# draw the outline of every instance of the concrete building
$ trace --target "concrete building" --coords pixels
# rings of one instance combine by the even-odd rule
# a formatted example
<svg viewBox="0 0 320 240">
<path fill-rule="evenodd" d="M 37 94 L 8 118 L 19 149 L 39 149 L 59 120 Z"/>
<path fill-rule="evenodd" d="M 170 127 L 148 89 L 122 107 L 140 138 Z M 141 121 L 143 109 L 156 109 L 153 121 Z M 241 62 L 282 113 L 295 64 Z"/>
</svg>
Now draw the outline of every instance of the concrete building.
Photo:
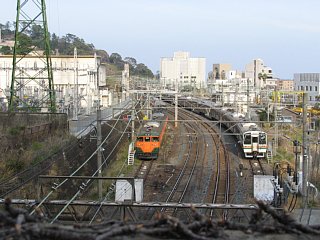
<svg viewBox="0 0 320 240">
<path fill-rule="evenodd" d="M 274 78 L 273 77 L 273 73 L 271 68 L 264 65 L 264 64 L 263 60 L 259 59 L 254 59 L 251 63 L 247 64 L 245 68 L 245 77 L 248 78 L 253 79 L 254 85 L 254 86 L 259 93 L 260 91 L 260 90 L 266 86 L 266 79 Z"/>
<path fill-rule="evenodd" d="M 90 56 L 79 56 L 75 59 L 74 56 L 52 56 L 53 77 L 54 81 L 54 88 L 56 92 L 56 98 L 57 108 L 59 112 L 65 112 L 70 113 L 74 109 L 77 103 L 77 108 L 80 112 L 89 114 L 95 109 L 97 100 L 97 79 L 99 79 L 99 85 L 102 89 L 106 84 L 106 67 L 102 64 L 100 64 L 100 57 Z M 0 55 L 0 97 L 3 105 L 6 104 L 9 97 L 12 77 L 12 66 L 13 60 L 12 55 Z M 35 56 L 29 56 L 22 59 L 18 64 L 18 71 L 24 72 L 26 74 L 32 76 L 44 68 L 43 60 Z M 33 98 L 39 94 L 37 85 L 35 81 L 30 82 L 25 84 L 21 97 L 26 98 L 24 99 Z M 100 92 L 100 103 L 105 107 L 111 106 L 111 94 L 105 87 L 104 90 Z M 99 66 L 97 75 L 97 65 Z"/>
<path fill-rule="evenodd" d="M 276 82 L 277 88 L 277 90 L 282 91 L 294 91 L 294 80 L 277 79 L 279 80 Z"/>
<path fill-rule="evenodd" d="M 218 103 L 222 106 L 229 106 L 235 108 L 236 112 L 241 113 L 247 113 L 248 109 L 248 105 L 253 105 L 255 101 L 255 93 L 253 85 L 253 79 L 234 77 L 236 78 L 231 78 L 223 80 L 221 79 L 217 79 L 212 82 L 208 86 L 208 90 L 210 94 L 213 101 Z M 229 71 L 229 73 L 234 72 L 235 74 L 235 71 Z"/>
<path fill-rule="evenodd" d="M 213 71 L 212 73 L 213 77 L 211 78 L 216 79 L 221 79 L 223 80 L 228 78 L 227 75 L 228 72 L 232 70 L 232 68 L 231 64 L 213 64 Z"/>
<path fill-rule="evenodd" d="M 191 58 L 189 52 L 185 52 L 179 51 L 180 52 L 175 52 L 173 57 L 168 58 L 168 57 L 161 58 L 160 63 L 160 77 L 162 86 L 173 89 L 174 89 L 177 82 L 179 90 L 192 90 L 204 88 L 206 87 L 206 58 Z"/>
<path fill-rule="evenodd" d="M 295 91 L 303 91 L 307 93 L 308 93 L 309 101 L 310 104 L 315 104 L 317 101 L 316 97 L 320 95 L 320 73 L 298 73 L 294 74 L 294 85 Z"/>
</svg>

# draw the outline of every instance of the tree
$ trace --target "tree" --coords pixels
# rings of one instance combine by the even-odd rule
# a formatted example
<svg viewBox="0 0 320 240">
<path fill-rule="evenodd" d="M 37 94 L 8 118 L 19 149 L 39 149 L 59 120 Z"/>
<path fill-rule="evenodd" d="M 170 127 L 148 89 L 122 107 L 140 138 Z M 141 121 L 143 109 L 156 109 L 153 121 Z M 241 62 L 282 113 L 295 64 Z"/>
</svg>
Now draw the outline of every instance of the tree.
<svg viewBox="0 0 320 240">
<path fill-rule="evenodd" d="M 54 50 L 58 49 L 59 42 L 59 38 L 54 32 L 51 37 L 51 49 Z"/>
<path fill-rule="evenodd" d="M 111 61 L 109 62 L 114 64 L 119 68 L 123 68 L 124 64 L 124 63 L 120 54 L 116 53 L 112 53 L 110 56 L 109 60 Z"/>
<path fill-rule="evenodd" d="M 263 79 L 264 84 L 265 82 L 265 81 L 267 78 L 268 77 L 266 73 L 260 73 L 258 74 L 258 78 L 259 80 Z"/>
<path fill-rule="evenodd" d="M 97 55 L 101 57 L 101 62 L 103 63 L 110 62 L 109 56 L 107 52 L 108 51 L 102 50 L 98 50 L 96 51 Z"/>
<path fill-rule="evenodd" d="M 161 71 L 157 70 L 155 75 L 155 79 L 159 80 L 160 78 L 160 72 Z"/>
<path fill-rule="evenodd" d="M 10 22 L 8 20 L 5 25 L 5 28 L 9 30 L 10 28 L 11 30 L 11 26 L 12 26 Z"/>
<path fill-rule="evenodd" d="M 134 68 L 137 66 L 137 62 L 135 58 L 129 57 L 125 57 L 124 59 L 124 63 L 125 62 L 129 64 Z"/>
<path fill-rule="evenodd" d="M 8 55 L 12 54 L 12 49 L 11 51 L 10 47 L 6 46 L 2 46 L 4 47 L 0 48 L 0 53 L 4 55 Z"/>
<path fill-rule="evenodd" d="M 152 72 L 147 66 L 142 63 L 139 63 L 134 70 L 134 75 L 138 75 L 148 77 L 153 78 L 154 76 Z"/>
<path fill-rule="evenodd" d="M 122 58 L 120 54 L 116 53 L 112 53 L 110 56 L 110 62 L 115 64 L 121 62 L 122 62 Z"/>
<path fill-rule="evenodd" d="M 18 43 L 18 48 L 16 49 L 20 50 L 17 52 L 17 54 L 26 55 L 32 51 L 32 39 L 28 36 L 26 34 L 22 34 L 22 32 L 19 38 L 21 40 Z"/>
<path fill-rule="evenodd" d="M 32 45 L 37 47 L 41 49 L 44 49 L 44 32 L 43 28 L 39 25 L 34 24 L 31 28 L 30 37 L 32 40 Z"/>
</svg>

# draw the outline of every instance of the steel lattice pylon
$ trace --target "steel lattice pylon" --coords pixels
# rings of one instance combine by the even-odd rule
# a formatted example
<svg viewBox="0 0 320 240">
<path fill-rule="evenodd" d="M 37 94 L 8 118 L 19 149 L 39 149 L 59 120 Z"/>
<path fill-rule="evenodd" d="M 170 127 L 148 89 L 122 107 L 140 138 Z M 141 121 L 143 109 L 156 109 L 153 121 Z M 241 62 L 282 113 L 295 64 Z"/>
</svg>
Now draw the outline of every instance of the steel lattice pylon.
<svg viewBox="0 0 320 240">
<path fill-rule="evenodd" d="M 44 111 L 55 112 L 56 108 L 51 57 L 50 42 L 47 21 L 45 0 L 17 0 L 17 10 L 15 32 L 15 42 L 13 56 L 13 60 L 12 77 L 10 93 L 9 106 L 9 111 L 35 111 L 33 112 Z"/>
</svg>

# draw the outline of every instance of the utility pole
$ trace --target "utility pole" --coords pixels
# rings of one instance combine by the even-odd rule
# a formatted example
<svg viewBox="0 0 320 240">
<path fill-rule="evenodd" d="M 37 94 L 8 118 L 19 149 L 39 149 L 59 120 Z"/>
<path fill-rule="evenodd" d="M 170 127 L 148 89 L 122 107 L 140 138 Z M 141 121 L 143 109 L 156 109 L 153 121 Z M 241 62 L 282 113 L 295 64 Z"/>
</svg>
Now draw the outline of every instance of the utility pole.
<svg viewBox="0 0 320 240">
<path fill-rule="evenodd" d="M 248 101 L 250 101 L 249 96 L 250 98 L 249 92 L 250 94 L 249 89 L 249 78 L 247 78 L 247 119 L 250 119 L 250 107 L 249 106 L 250 102 Z"/>
<path fill-rule="evenodd" d="M 269 92 L 267 87 L 267 120 L 268 124 L 270 120 L 269 105 Z"/>
<path fill-rule="evenodd" d="M 238 92 L 239 82 L 240 81 L 236 82 L 236 84 L 235 88 L 236 86 L 234 100 L 234 104 L 236 107 L 236 113 L 238 114 L 239 113 L 238 106 Z M 238 80 L 237 78 L 236 80 Z"/>
<path fill-rule="evenodd" d="M 149 83 L 147 78 L 147 116 L 149 120 L 153 119 L 151 117 L 152 111 L 150 111 L 151 104 L 150 103 L 150 95 L 149 90 L 150 90 L 149 86 L 150 88 Z"/>
<path fill-rule="evenodd" d="M 222 100 L 221 98 L 222 104 L 222 109 L 224 106 L 224 83 L 222 79 L 222 86 L 221 84 L 222 88 L 222 96 L 221 94 Z"/>
<path fill-rule="evenodd" d="M 26 0 L 23 1 L 17 0 L 17 10 L 15 30 L 15 41 L 13 53 L 12 74 L 9 103 L 9 111 L 15 111 L 19 110 L 28 111 L 44 111 L 55 112 L 56 108 L 51 57 L 50 41 L 47 21 L 45 0 L 40 0 L 36 1 Z M 31 74 L 25 70 L 21 64 L 23 59 L 27 58 L 30 56 L 38 56 L 35 59 L 37 65 L 33 74 Z M 29 33 L 34 31 L 38 28 L 37 37 L 31 37 Z M 35 90 L 30 89 L 30 86 L 36 86 L 39 94 L 36 94 Z M 43 53 L 38 52 L 39 49 L 43 50 Z"/>
<path fill-rule="evenodd" d="M 274 113 L 274 125 L 275 123 L 274 129 L 275 127 L 274 134 L 274 144 L 273 148 L 274 154 L 275 155 L 277 154 L 278 140 L 278 122 L 277 124 L 278 118 L 277 108 L 278 106 L 278 93 L 276 88 L 275 91 L 275 96 Z"/>
<path fill-rule="evenodd" d="M 308 129 L 306 128 L 308 127 L 307 120 L 307 107 L 308 95 L 305 91 L 303 94 L 303 133 L 302 152 L 303 159 L 302 168 L 302 194 L 305 198 L 307 196 L 307 192 L 308 172 L 308 152 L 307 145 L 308 147 L 307 137 L 307 133 Z"/>
<path fill-rule="evenodd" d="M 78 62 L 77 53 L 77 49 L 75 46 L 74 51 L 74 80 L 73 97 L 73 120 L 78 120 Z"/>
<path fill-rule="evenodd" d="M 96 70 L 97 90 L 97 166 L 99 169 L 98 173 L 98 177 L 102 177 L 102 149 L 100 145 L 101 145 L 102 141 L 101 122 L 101 117 L 100 98 L 99 79 L 99 72 L 100 62 L 99 64 L 96 57 L 96 64 L 97 72 Z M 98 181 L 98 192 L 99 200 L 103 199 L 102 198 L 102 181 L 100 178 Z"/>
<path fill-rule="evenodd" d="M 131 129 L 132 127 L 131 132 L 131 141 L 134 142 L 135 140 L 135 120 L 134 122 L 135 118 L 135 111 L 134 107 L 135 101 L 135 95 L 133 92 L 131 98 L 132 105 L 131 112 Z"/>
<path fill-rule="evenodd" d="M 177 129 L 178 125 L 178 83 L 177 85 L 178 79 L 176 79 L 176 83 L 175 90 L 176 94 L 175 92 L 175 126 Z"/>
</svg>

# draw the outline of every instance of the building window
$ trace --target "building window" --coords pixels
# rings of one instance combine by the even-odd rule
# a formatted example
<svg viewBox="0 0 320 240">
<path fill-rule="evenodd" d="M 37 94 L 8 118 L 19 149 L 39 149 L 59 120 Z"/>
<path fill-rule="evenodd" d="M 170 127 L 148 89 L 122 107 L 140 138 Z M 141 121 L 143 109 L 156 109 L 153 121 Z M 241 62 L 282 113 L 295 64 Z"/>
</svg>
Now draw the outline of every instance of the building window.
<svg viewBox="0 0 320 240">
<path fill-rule="evenodd" d="M 318 87 L 316 85 L 315 87 L 315 91 L 317 92 L 318 91 Z"/>
<path fill-rule="evenodd" d="M 308 86 L 306 86 L 306 91 L 308 91 Z"/>
<path fill-rule="evenodd" d="M 310 86 L 310 91 L 312 91 L 312 86 Z"/>
<path fill-rule="evenodd" d="M 309 101 L 312 101 L 312 96 L 310 96 L 309 99 Z"/>
<path fill-rule="evenodd" d="M 301 91 L 304 91 L 304 87 L 302 85 L 301 87 Z"/>
</svg>

